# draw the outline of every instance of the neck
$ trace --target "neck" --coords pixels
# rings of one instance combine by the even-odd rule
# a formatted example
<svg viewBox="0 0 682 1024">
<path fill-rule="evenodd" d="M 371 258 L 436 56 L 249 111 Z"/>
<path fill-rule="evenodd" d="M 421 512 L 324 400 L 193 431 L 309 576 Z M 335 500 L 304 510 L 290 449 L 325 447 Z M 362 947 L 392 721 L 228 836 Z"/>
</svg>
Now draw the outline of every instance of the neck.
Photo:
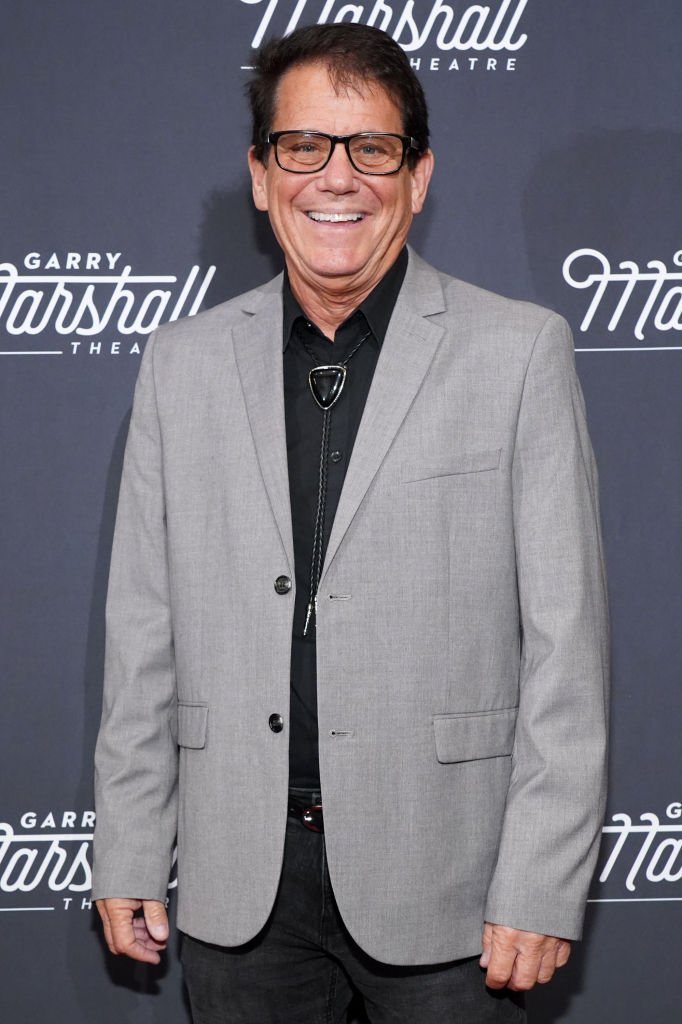
<svg viewBox="0 0 682 1024">
<path fill-rule="evenodd" d="M 361 304 L 374 288 L 376 282 L 364 287 L 345 287 L 325 288 L 323 284 L 318 287 L 307 284 L 290 273 L 289 279 L 292 292 L 304 313 L 332 342 L 337 329 Z"/>
</svg>

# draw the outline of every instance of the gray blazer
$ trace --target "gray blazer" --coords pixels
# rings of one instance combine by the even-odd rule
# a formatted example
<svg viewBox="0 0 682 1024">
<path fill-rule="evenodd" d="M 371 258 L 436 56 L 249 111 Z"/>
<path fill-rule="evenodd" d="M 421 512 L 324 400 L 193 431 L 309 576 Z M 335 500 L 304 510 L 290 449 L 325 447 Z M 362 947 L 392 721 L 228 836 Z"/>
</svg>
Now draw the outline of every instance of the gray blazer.
<svg viewBox="0 0 682 1024">
<path fill-rule="evenodd" d="M 317 626 L 320 763 L 329 869 L 338 905 L 351 935 L 371 956 L 393 965 L 439 962 L 479 953 L 483 919 L 568 938 L 578 938 L 604 807 L 608 660 L 606 592 L 599 526 L 596 474 L 568 326 L 560 317 L 533 305 L 504 299 L 441 274 L 410 251 L 409 268 L 381 351 L 333 525 L 320 584 Z M 94 895 L 164 899 L 177 835 L 179 927 L 197 938 L 226 945 L 244 944 L 266 923 L 278 887 L 287 814 L 289 671 L 294 592 L 279 594 L 272 585 L 279 574 L 294 577 L 283 398 L 281 278 L 204 313 L 164 326 L 147 344 L 138 379 L 122 478 L 109 585 L 104 706 L 97 755 Z M 284 715 L 285 729 L 275 734 L 267 725 L 272 712 Z"/>
</svg>

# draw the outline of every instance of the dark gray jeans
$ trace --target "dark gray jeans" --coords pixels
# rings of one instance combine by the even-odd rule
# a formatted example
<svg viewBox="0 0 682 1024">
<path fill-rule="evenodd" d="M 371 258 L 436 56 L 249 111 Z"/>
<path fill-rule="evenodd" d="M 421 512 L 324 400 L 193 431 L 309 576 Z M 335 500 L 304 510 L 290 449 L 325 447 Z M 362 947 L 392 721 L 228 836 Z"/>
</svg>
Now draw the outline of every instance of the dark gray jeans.
<svg viewBox="0 0 682 1024">
<path fill-rule="evenodd" d="M 297 819 L 289 817 L 282 875 L 276 903 L 267 925 L 254 940 L 243 946 L 231 948 L 212 945 L 184 935 L 181 956 L 195 1024 L 345 1024 L 353 996 L 360 997 L 370 1024 L 498 1024 L 525 1021 L 521 998 L 505 990 L 502 994 L 487 990 L 476 958 L 425 967 L 395 967 L 378 963 L 362 951 L 346 931 L 335 903 L 327 869 L 323 835 L 309 831 Z"/>
</svg>

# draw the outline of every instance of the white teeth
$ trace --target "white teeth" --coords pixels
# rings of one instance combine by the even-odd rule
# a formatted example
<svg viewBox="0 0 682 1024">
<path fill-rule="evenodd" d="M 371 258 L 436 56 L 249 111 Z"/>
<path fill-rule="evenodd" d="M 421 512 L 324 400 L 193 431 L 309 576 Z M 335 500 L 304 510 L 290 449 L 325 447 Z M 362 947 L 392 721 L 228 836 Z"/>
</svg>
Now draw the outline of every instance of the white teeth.
<svg viewBox="0 0 682 1024">
<path fill-rule="evenodd" d="M 362 213 L 325 213 L 313 211 L 307 211 L 307 216 L 317 222 L 353 222 L 363 219 Z"/>
</svg>

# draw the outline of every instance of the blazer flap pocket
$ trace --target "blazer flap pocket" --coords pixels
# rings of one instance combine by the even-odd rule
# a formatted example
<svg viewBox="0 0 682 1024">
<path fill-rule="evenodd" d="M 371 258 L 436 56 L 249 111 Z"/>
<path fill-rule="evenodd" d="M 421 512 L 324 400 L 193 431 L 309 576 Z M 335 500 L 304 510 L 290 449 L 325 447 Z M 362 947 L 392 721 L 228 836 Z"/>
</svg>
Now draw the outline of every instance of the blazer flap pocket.
<svg viewBox="0 0 682 1024">
<path fill-rule="evenodd" d="M 178 702 L 178 745 L 182 747 L 199 749 L 204 747 L 206 742 L 208 706 L 204 704 Z"/>
<path fill-rule="evenodd" d="M 442 763 L 450 763 L 510 755 L 513 748 L 516 718 L 518 708 L 503 709 L 477 713 L 436 715 L 433 719 L 434 723 L 436 750 L 438 761 Z"/>
<path fill-rule="evenodd" d="M 500 464 L 501 449 L 485 451 L 457 452 L 431 459 L 427 458 L 419 462 L 410 463 L 404 467 L 403 478 L 406 482 L 422 480 L 435 477 L 459 474 L 475 473 L 498 469 Z"/>
</svg>

